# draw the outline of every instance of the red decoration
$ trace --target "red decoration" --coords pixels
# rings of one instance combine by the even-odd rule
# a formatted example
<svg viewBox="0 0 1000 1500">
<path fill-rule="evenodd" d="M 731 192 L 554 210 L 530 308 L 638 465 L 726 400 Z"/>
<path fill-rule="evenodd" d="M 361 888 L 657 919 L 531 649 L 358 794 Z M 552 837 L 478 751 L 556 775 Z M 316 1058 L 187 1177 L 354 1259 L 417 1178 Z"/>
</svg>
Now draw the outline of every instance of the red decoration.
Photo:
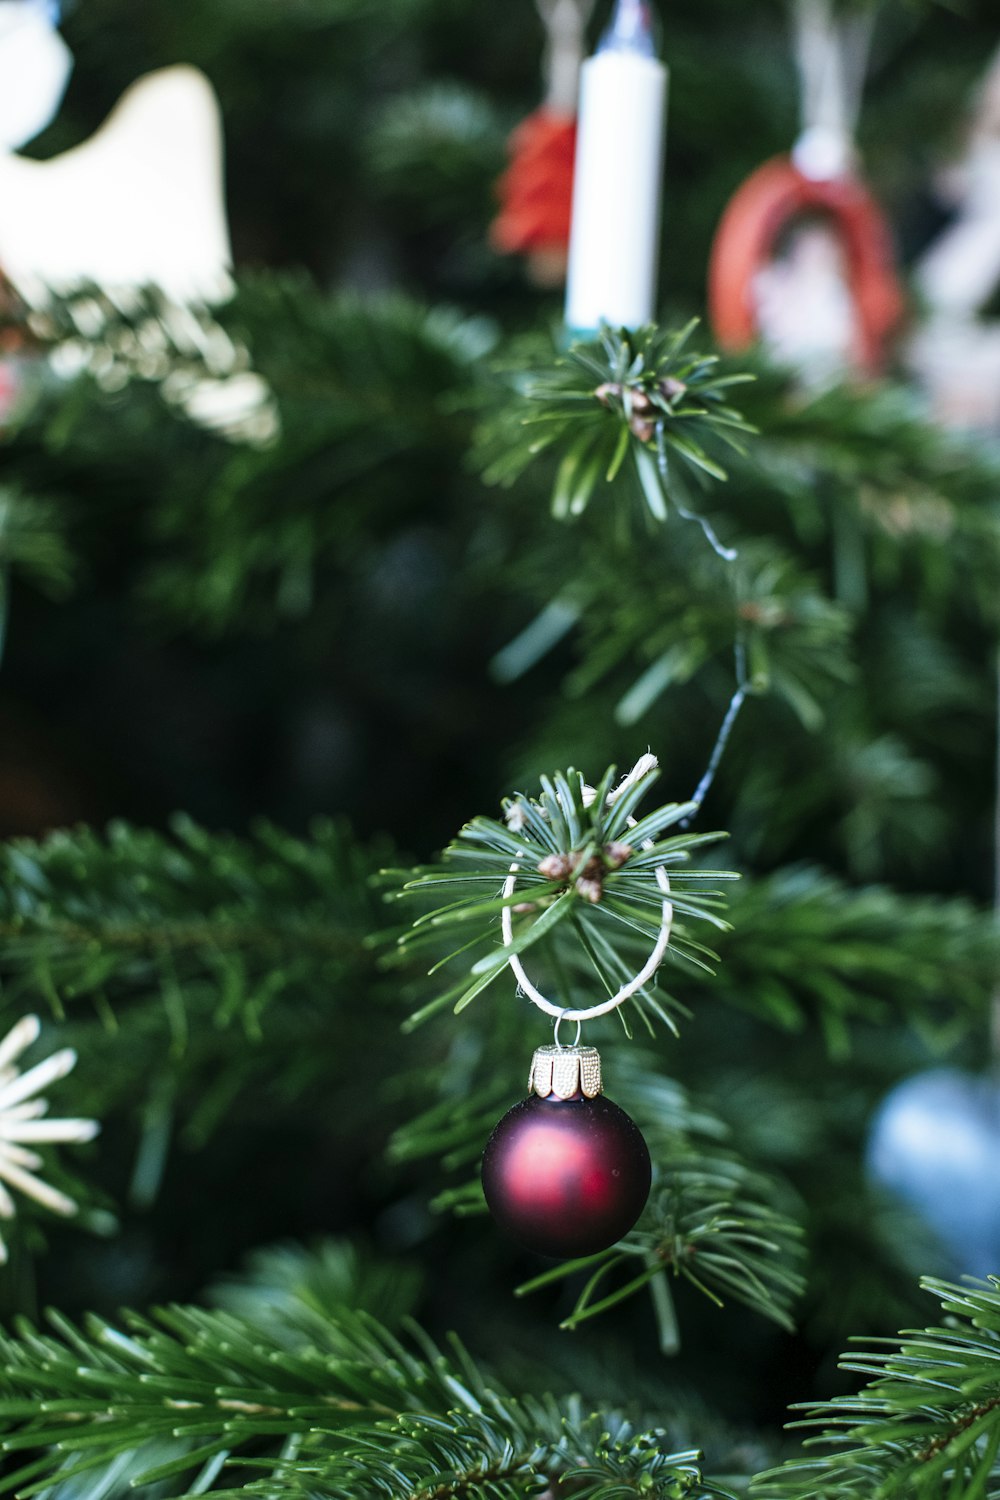
<svg viewBox="0 0 1000 1500">
<path fill-rule="evenodd" d="M 629 1115 L 602 1095 L 587 1099 L 579 1093 L 568 1099 L 531 1095 L 512 1108 L 497 1125 L 486 1146 L 483 1159 L 483 1189 L 493 1218 L 512 1238 L 539 1254 L 560 1259 L 587 1255 L 609 1248 L 633 1227 L 645 1204 L 651 1184 L 650 1158 L 643 1136 Z"/>
<path fill-rule="evenodd" d="M 3 425 L 12 414 L 17 404 L 21 391 L 21 386 L 16 365 L 10 360 L 0 356 L 0 433 Z"/>
<path fill-rule="evenodd" d="M 541 106 L 516 128 L 509 140 L 510 165 L 496 185 L 502 208 L 491 229 L 491 242 L 500 252 L 525 254 L 545 264 L 551 262 L 564 271 L 569 242 L 576 132 L 576 118 Z"/>
<path fill-rule="evenodd" d="M 861 372 L 874 376 L 883 368 L 889 336 L 903 314 L 903 298 L 895 272 L 891 235 L 883 213 L 863 183 L 849 174 L 822 181 L 805 176 L 788 156 L 768 160 L 741 185 L 726 208 L 714 239 L 709 270 L 709 311 L 716 338 L 724 348 L 740 352 L 755 341 L 757 334 L 753 298 L 754 277 L 773 257 L 779 236 L 795 219 L 808 214 L 821 214 L 831 221 L 843 247 L 857 327 L 855 361 Z"/>
<path fill-rule="evenodd" d="M 32 341 L 25 322 L 26 310 L 17 297 L 2 271 L 0 269 L 0 437 L 5 436 L 5 425 L 15 410 L 21 397 L 24 380 L 23 358 L 31 351 Z"/>
</svg>

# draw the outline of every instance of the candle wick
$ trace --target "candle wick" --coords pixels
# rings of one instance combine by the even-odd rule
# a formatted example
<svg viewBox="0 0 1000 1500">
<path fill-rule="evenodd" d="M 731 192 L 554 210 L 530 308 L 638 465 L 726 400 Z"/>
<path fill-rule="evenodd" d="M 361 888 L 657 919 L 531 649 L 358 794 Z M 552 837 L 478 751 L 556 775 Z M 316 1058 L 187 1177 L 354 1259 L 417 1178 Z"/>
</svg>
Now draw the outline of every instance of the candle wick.
<svg viewBox="0 0 1000 1500">
<path fill-rule="evenodd" d="M 650 10 L 647 0 L 617 0 L 610 22 L 601 38 L 597 49 L 598 53 L 614 51 L 623 51 L 650 57 L 656 57 Z"/>
</svg>

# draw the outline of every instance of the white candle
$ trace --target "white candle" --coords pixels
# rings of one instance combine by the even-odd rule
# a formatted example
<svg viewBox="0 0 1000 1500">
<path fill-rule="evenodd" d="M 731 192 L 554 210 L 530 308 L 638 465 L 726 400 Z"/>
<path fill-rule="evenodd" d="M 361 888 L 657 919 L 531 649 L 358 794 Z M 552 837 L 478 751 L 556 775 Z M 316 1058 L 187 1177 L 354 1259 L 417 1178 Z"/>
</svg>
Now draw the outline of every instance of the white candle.
<svg viewBox="0 0 1000 1500">
<path fill-rule="evenodd" d="M 572 333 L 593 333 L 601 323 L 634 328 L 653 319 L 655 310 L 668 69 L 655 57 L 646 4 L 641 0 L 617 0 L 615 15 L 595 55 L 582 66 L 566 302 L 566 322 Z"/>
</svg>

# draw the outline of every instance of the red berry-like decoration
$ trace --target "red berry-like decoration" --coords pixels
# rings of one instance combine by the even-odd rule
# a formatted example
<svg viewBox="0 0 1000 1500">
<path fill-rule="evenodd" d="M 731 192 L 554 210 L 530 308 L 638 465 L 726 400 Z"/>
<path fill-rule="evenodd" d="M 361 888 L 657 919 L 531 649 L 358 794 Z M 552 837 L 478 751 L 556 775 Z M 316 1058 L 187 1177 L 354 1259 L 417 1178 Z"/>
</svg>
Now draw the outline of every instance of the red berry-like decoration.
<svg viewBox="0 0 1000 1500">
<path fill-rule="evenodd" d="M 600 1060 L 594 1048 L 546 1048 L 536 1050 L 530 1082 L 533 1092 L 502 1117 L 484 1151 L 482 1181 L 487 1204 L 500 1227 L 523 1246 L 539 1254 L 556 1258 L 585 1256 L 609 1248 L 633 1227 L 647 1201 L 651 1180 L 650 1156 L 642 1133 L 624 1110 L 600 1094 Z"/>
<path fill-rule="evenodd" d="M 491 227 L 491 242 L 501 253 L 521 253 L 528 257 L 529 277 L 541 286 L 555 286 L 564 281 L 569 240 L 576 132 L 576 119 L 543 106 L 530 115 L 514 132 L 509 141 L 510 165 L 496 186 L 502 209 Z"/>
</svg>

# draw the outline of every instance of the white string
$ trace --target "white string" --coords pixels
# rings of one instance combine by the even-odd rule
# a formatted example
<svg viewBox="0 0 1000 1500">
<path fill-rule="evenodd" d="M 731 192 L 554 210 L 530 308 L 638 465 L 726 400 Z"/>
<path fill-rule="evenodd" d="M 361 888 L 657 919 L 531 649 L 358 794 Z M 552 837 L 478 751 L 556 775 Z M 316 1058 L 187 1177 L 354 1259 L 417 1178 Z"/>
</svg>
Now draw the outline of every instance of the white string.
<svg viewBox="0 0 1000 1500">
<path fill-rule="evenodd" d="M 547 46 L 544 64 L 546 107 L 555 112 L 568 115 L 576 115 L 580 72 L 586 49 L 586 26 L 593 7 L 593 0 L 535 0 L 545 29 Z"/>
<path fill-rule="evenodd" d="M 518 954 L 511 953 L 508 963 L 522 990 L 538 1007 L 558 1021 L 563 1019 L 581 1022 L 609 1013 L 631 998 L 646 985 L 662 961 L 668 947 L 673 916 L 669 879 L 663 865 L 655 869 L 655 878 L 664 897 L 661 908 L 661 925 L 655 945 L 642 968 L 614 994 L 601 1003 L 588 1008 L 574 1009 L 558 1006 L 544 996 L 528 977 Z M 501 928 L 504 946 L 510 947 L 513 943 L 513 915 L 510 900 L 514 893 L 520 866 L 515 862 L 511 867 L 503 888 L 504 905 L 501 912 Z M 607 802 L 612 803 L 642 776 L 658 764 L 655 757 L 647 753 L 636 765 L 615 790 L 608 794 Z M 596 793 L 587 787 L 584 794 L 584 805 L 591 804 Z M 651 847 L 652 840 L 645 842 L 643 847 Z"/>
<path fill-rule="evenodd" d="M 664 423 L 662 417 L 656 424 L 657 456 L 657 466 L 673 504 L 678 513 L 684 520 L 697 522 L 701 528 L 706 539 L 715 552 L 724 562 L 735 562 L 739 556 L 737 549 L 722 544 L 708 519 L 684 506 L 678 498 L 678 487 L 676 483 L 670 484 L 669 466 Z"/>
<path fill-rule="evenodd" d="M 874 22 L 874 11 L 862 11 L 850 16 L 836 16 L 830 0 L 795 0 L 793 13 L 796 57 L 800 82 L 802 131 L 793 151 L 794 163 L 805 176 L 825 181 L 841 175 L 850 167 Z"/>
</svg>

